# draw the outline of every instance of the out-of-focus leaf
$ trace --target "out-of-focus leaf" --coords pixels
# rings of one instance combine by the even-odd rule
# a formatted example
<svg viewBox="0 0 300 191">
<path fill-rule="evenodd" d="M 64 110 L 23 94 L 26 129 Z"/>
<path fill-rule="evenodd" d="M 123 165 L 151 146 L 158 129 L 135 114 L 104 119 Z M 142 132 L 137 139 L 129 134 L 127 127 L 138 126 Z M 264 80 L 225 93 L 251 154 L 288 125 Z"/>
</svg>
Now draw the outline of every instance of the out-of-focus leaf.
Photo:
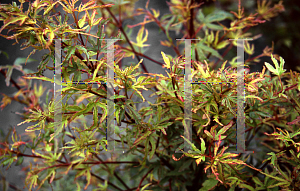
<svg viewBox="0 0 300 191">
<path fill-rule="evenodd" d="M 215 179 L 211 178 L 209 179 L 208 179 L 201 185 L 204 186 L 200 189 L 198 190 L 201 191 L 209 191 L 213 189 L 218 183 L 219 181 Z"/>
</svg>

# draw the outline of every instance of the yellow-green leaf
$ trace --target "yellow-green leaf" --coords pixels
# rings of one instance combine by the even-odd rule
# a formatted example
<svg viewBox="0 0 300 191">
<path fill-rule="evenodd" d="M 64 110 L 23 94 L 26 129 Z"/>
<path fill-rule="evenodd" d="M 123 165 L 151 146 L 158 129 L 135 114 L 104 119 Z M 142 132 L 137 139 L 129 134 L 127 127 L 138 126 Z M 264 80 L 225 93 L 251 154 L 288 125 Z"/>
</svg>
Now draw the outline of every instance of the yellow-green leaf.
<svg viewBox="0 0 300 191">
<path fill-rule="evenodd" d="M 165 67 L 169 69 L 170 69 L 170 62 L 169 58 L 165 55 L 165 53 L 161 51 L 161 53 L 163 57 L 163 59 L 166 65 Z"/>
</svg>

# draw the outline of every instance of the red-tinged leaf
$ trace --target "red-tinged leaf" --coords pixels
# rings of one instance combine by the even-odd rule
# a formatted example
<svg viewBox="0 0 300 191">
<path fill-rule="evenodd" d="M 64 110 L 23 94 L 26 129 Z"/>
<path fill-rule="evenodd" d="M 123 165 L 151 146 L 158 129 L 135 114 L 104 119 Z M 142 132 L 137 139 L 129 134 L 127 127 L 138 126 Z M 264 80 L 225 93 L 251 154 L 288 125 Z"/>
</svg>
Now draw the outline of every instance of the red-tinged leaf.
<svg viewBox="0 0 300 191">
<path fill-rule="evenodd" d="M 223 182 L 219 179 L 218 175 L 219 175 L 217 172 L 216 173 L 214 168 L 211 168 L 211 169 L 217 180 L 221 182 L 223 185 Z"/>
<path fill-rule="evenodd" d="M 202 156 L 196 160 L 196 164 L 198 165 L 202 160 L 204 163 L 205 159 L 205 156 Z"/>
<path fill-rule="evenodd" d="M 231 126 L 232 128 L 233 123 L 234 123 L 232 119 L 226 126 L 224 126 L 218 131 L 217 136 L 224 134 Z"/>
<path fill-rule="evenodd" d="M 218 150 L 221 143 L 221 135 L 219 135 L 219 139 L 217 144 L 215 145 L 214 150 L 214 156 L 218 155 L 217 154 L 217 150 Z"/>
<path fill-rule="evenodd" d="M 43 76 L 39 77 L 31 76 L 33 77 L 25 76 L 22 78 L 29 79 L 37 79 L 45 81 L 48 81 L 54 83 L 54 79 L 50 79 L 46 77 Z"/>
<path fill-rule="evenodd" d="M 94 26 L 98 25 L 100 21 L 102 21 L 103 18 L 100 18 L 98 19 L 92 23 L 92 26 Z"/>
<path fill-rule="evenodd" d="M 85 14 L 78 22 L 78 27 L 81 28 L 85 25 L 87 14 Z"/>
<path fill-rule="evenodd" d="M 87 8 L 80 10 L 83 11 L 94 9 L 101 8 L 111 7 L 115 4 L 107 4 L 105 5 L 98 6 L 94 6 Z"/>
<path fill-rule="evenodd" d="M 21 21 L 20 24 L 23 23 L 24 23 L 24 22 L 27 17 L 25 16 L 21 17 L 11 17 L 7 18 L 4 22 L 4 24 L 0 29 L 0 34 L 4 28 L 5 29 L 8 25 L 13 24 L 19 21 Z"/>
<path fill-rule="evenodd" d="M 67 7 L 64 5 L 65 4 L 59 1 L 57 2 L 62 6 L 64 11 L 71 14 L 74 12 L 72 10 L 69 6 Z M 57 5 L 56 4 L 56 6 L 57 6 Z"/>
<path fill-rule="evenodd" d="M 211 165 L 207 165 L 204 170 L 205 170 L 205 174 L 207 170 L 210 166 Z"/>
<path fill-rule="evenodd" d="M 15 142 L 12 146 L 13 147 L 18 147 L 22 145 L 26 144 L 26 142 L 20 141 L 19 142 Z"/>
<path fill-rule="evenodd" d="M 86 29 L 82 28 L 84 29 L 66 29 L 65 32 L 67 32 L 79 34 L 90 36 L 99 39 L 97 38 L 101 38 L 100 37 L 87 33 L 81 32 L 79 31 L 83 31 Z"/>
<path fill-rule="evenodd" d="M 91 25 L 95 25 L 94 22 L 95 16 L 97 12 L 96 10 L 93 10 L 93 13 L 90 19 L 92 23 L 91 24 Z M 102 18 L 103 17 L 99 18 L 102 19 Z M 99 19 L 98 18 L 98 20 L 99 20 Z"/>
<path fill-rule="evenodd" d="M 53 181 L 55 177 L 55 173 L 56 175 L 55 170 L 53 170 L 52 173 L 52 177 L 50 179 L 49 183 L 51 184 Z"/>
<path fill-rule="evenodd" d="M 224 154 L 219 158 L 221 159 L 228 158 L 231 157 L 229 158 L 236 157 L 240 154 L 226 153 Z"/>
<path fill-rule="evenodd" d="M 168 135 L 167 134 L 164 128 L 162 127 L 160 130 L 162 131 L 164 135 Z"/>
<path fill-rule="evenodd" d="M 209 131 L 205 130 L 204 129 L 204 133 L 209 137 L 212 139 L 213 139 L 213 137 Z"/>
<path fill-rule="evenodd" d="M 142 140 L 149 136 L 152 132 L 151 131 L 147 131 L 147 132 L 140 137 L 141 138 L 136 139 L 134 143 L 133 142 L 133 146 L 129 149 L 131 149 L 141 142 Z"/>
<path fill-rule="evenodd" d="M 0 107 L 1 109 L 2 111 L 3 109 L 3 108 L 7 106 L 9 104 L 10 104 L 12 99 L 8 96 L 4 94 L 1 93 L 3 96 L 1 103 L 2 103 Z"/>
<path fill-rule="evenodd" d="M 223 147 L 222 150 L 218 155 L 218 156 L 222 156 L 224 152 L 228 147 L 227 145 L 227 147 Z"/>
<path fill-rule="evenodd" d="M 84 4 L 80 9 L 79 7 L 79 12 L 83 11 L 85 9 L 90 6 L 95 5 L 95 1 L 93 0 L 92 1 L 88 1 L 84 2 Z M 86 4 L 86 2 L 87 2 L 87 3 Z"/>
<path fill-rule="evenodd" d="M 166 41 L 160 41 L 160 44 L 167 47 L 171 47 L 172 45 L 169 41 L 165 40 Z"/>
<path fill-rule="evenodd" d="M 286 182 L 280 182 L 276 184 L 273 184 L 267 187 L 268 188 L 281 187 L 287 187 L 291 184 L 290 183 L 289 181 L 284 181 Z"/>
<path fill-rule="evenodd" d="M 174 155 L 174 153 L 172 156 L 173 160 L 178 161 L 182 159 L 185 155 L 186 154 L 182 154 L 182 156 L 181 157 L 177 159 Z"/>
<path fill-rule="evenodd" d="M 86 176 L 87 183 L 84 189 L 85 191 L 90 184 L 91 182 L 91 172 L 88 170 L 87 169 Z"/>
<path fill-rule="evenodd" d="M 300 116 L 299 116 L 291 122 L 286 123 L 289 125 L 292 125 L 297 123 L 300 122 Z"/>
<path fill-rule="evenodd" d="M 50 4 L 45 10 L 43 15 L 45 15 L 49 13 L 58 2 L 58 1 L 55 2 Z"/>
</svg>

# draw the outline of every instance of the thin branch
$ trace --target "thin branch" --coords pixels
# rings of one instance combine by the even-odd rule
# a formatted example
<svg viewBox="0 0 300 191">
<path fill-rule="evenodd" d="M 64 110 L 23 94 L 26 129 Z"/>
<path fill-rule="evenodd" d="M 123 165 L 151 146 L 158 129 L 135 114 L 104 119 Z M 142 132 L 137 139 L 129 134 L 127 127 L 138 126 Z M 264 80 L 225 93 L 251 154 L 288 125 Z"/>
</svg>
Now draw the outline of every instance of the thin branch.
<svg viewBox="0 0 300 191">
<path fill-rule="evenodd" d="M 133 52 L 136 52 L 133 46 L 124 30 L 121 23 L 119 23 L 119 22 L 115 16 L 110 10 L 108 7 L 105 7 L 106 9 L 112 17 L 116 23 L 118 27 L 121 31 L 126 39 L 126 40 L 131 48 Z M 141 65 L 143 69 L 147 74 L 148 72 L 148 71 L 145 66 L 143 62 L 142 61 Z M 136 56 L 137 58 L 140 63 L 141 58 L 140 60 L 140 58 L 137 54 Z M 98 0 L 100 1 L 102 5 L 105 5 L 102 0 Z"/>
<path fill-rule="evenodd" d="M 147 59 L 162 66 L 164 65 L 164 64 L 153 59 L 141 53 L 137 52 L 136 52 L 133 50 L 134 53 Z M 128 51 L 133 51 L 129 49 L 124 47 L 120 47 L 120 48 Z"/>
<path fill-rule="evenodd" d="M 21 90 L 21 87 L 11 78 L 10 77 L 10 82 L 19 90 Z M 6 79 L 6 72 L 0 69 L 0 71 L 3 75 Z"/>
<path fill-rule="evenodd" d="M 122 183 L 127 190 L 130 189 L 127 185 L 118 175 L 114 170 L 114 174 L 118 180 Z M 103 160 L 95 154 L 94 155 L 99 161 L 103 162 Z M 108 169 L 110 168 L 105 164 L 105 165 L 107 168 Z"/>
<path fill-rule="evenodd" d="M 20 189 L 8 182 L 4 176 L 0 175 L 0 178 L 6 182 L 8 183 L 9 187 L 13 189 L 19 191 L 23 191 Z"/>
<path fill-rule="evenodd" d="M 139 191 L 141 187 L 141 185 L 143 181 L 147 176 L 154 168 L 153 168 L 149 170 L 142 178 L 137 189 L 137 191 Z"/>
<path fill-rule="evenodd" d="M 118 190 L 122 191 L 123 190 L 112 183 L 108 181 L 107 180 L 108 185 L 112 186 L 113 187 Z M 97 175 L 92 172 L 91 171 L 91 175 L 100 180 L 104 182 L 105 182 L 105 180 L 101 178 L 101 177 Z"/>
</svg>

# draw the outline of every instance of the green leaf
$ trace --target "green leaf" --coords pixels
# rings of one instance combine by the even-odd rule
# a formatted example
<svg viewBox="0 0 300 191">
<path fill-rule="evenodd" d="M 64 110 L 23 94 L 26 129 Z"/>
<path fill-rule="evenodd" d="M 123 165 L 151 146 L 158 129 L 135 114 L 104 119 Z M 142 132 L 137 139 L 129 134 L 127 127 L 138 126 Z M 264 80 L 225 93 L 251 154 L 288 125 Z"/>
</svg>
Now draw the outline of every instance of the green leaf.
<svg viewBox="0 0 300 191">
<path fill-rule="evenodd" d="M 219 25 L 209 23 L 205 25 L 210 29 L 215 30 L 223 30 L 223 27 Z"/>
<path fill-rule="evenodd" d="M 274 57 L 272 53 L 271 56 L 271 58 L 273 62 L 275 65 L 276 69 L 268 63 L 266 61 L 265 64 L 268 69 L 269 70 L 273 73 L 279 76 L 285 72 L 287 70 L 283 69 L 285 61 L 284 61 L 282 57 L 280 57 L 280 66 L 278 66 L 278 62 L 277 61 Z"/>
<path fill-rule="evenodd" d="M 18 58 L 14 61 L 14 65 L 19 65 L 27 63 L 26 62 L 26 60 L 27 58 Z M 37 61 L 37 60 L 30 58 L 29 57 L 27 61 L 28 64 L 28 62 L 32 62 Z"/>
<path fill-rule="evenodd" d="M 8 54 L 4 51 L 1 51 L 0 49 L 0 54 L 4 54 L 5 55 L 8 60 L 9 58 Z"/>
<path fill-rule="evenodd" d="M 91 110 L 92 110 L 95 105 L 95 103 L 93 102 L 89 102 L 84 109 L 76 113 L 72 116 L 71 121 L 78 116 L 79 116 L 90 111 Z"/>
<path fill-rule="evenodd" d="M 20 15 L 17 17 L 12 17 L 5 19 L 4 24 L 0 29 L 0 34 L 4 28 L 5 29 L 8 25 L 13 24 L 17 24 L 18 21 L 21 21 L 20 24 L 24 22 L 27 17 L 28 19 L 27 15 Z"/>
<path fill-rule="evenodd" d="M 76 45 L 76 48 L 79 50 L 83 51 L 86 55 L 88 60 L 89 60 L 89 55 L 86 48 L 82 46 L 78 45 Z"/>
<path fill-rule="evenodd" d="M 172 42 L 172 38 L 170 37 L 169 32 L 170 31 L 169 28 L 171 24 L 175 21 L 176 17 L 177 16 L 172 16 L 172 17 L 166 25 L 165 27 L 166 31 L 166 35 L 169 41 Z"/>
<path fill-rule="evenodd" d="M 206 130 L 204 130 L 204 133 L 209 137 L 212 139 L 214 139 L 210 132 Z"/>
<path fill-rule="evenodd" d="M 276 184 L 273 184 L 267 187 L 268 188 L 282 187 L 287 187 L 291 184 L 287 181 L 283 182 L 280 182 Z"/>
<path fill-rule="evenodd" d="M 86 16 L 87 16 L 85 13 L 84 17 L 83 17 L 78 21 L 78 25 L 80 29 L 81 28 L 85 25 Z"/>
<path fill-rule="evenodd" d="M 148 186 L 152 184 L 153 183 L 149 183 L 147 184 L 141 188 L 141 191 L 148 191 L 146 190 L 145 190 Z"/>
<path fill-rule="evenodd" d="M 222 49 L 230 43 L 231 42 L 225 40 L 223 41 L 218 43 L 218 46 L 217 44 L 216 49 Z"/>
<path fill-rule="evenodd" d="M 215 22 L 225 20 L 227 18 L 233 18 L 233 15 L 230 13 L 220 10 L 217 10 L 213 12 L 206 16 L 205 21 L 207 23 Z"/>
<path fill-rule="evenodd" d="M 239 185 L 240 188 L 246 188 L 251 191 L 256 191 L 252 186 L 241 183 Z"/>
<path fill-rule="evenodd" d="M 253 181 L 257 184 L 261 186 L 264 186 L 264 184 L 260 181 L 258 177 L 254 176 L 256 177 L 252 177 Z"/>
<path fill-rule="evenodd" d="M 201 153 L 204 154 L 206 150 L 205 144 L 205 140 L 204 142 L 203 138 L 200 137 L 201 141 Z"/>
<path fill-rule="evenodd" d="M 184 137 L 184 141 L 185 139 L 192 147 L 192 149 L 200 154 L 201 153 L 199 149 L 192 143 L 186 138 L 184 136 L 180 135 L 183 139 Z"/>
<path fill-rule="evenodd" d="M 13 69 L 13 66 L 8 66 L 8 70 L 7 71 L 5 80 L 6 84 L 6 86 L 9 86 L 10 84 L 11 77 Z"/>
<path fill-rule="evenodd" d="M 149 44 L 144 44 L 144 41 L 145 43 L 148 39 L 148 30 L 143 27 L 145 26 L 142 26 L 139 31 L 136 37 L 136 43 L 134 42 L 130 42 L 133 44 L 137 46 L 143 48 L 141 47 L 146 47 L 151 45 Z M 146 32 L 144 39 L 143 37 L 144 33 L 144 29 Z"/>
<path fill-rule="evenodd" d="M 265 178 L 270 177 L 277 180 L 281 182 L 285 182 L 287 181 L 283 179 L 275 176 L 273 176 L 269 174 L 265 173 L 261 171 L 260 173 L 261 173 L 267 176 L 267 177 Z"/>
<path fill-rule="evenodd" d="M 136 123 L 139 124 L 140 124 L 141 117 L 139 113 L 133 108 L 129 105 L 128 101 L 127 99 L 125 103 L 126 105 L 129 109 L 131 112 L 129 112 L 129 115 L 134 118 Z"/>
<path fill-rule="evenodd" d="M 207 179 L 202 185 L 204 186 L 200 189 L 198 190 L 200 191 L 207 191 L 211 190 L 217 185 L 219 181 L 215 179 L 209 178 L 211 179 Z"/>
<path fill-rule="evenodd" d="M 53 2 L 55 3 L 51 3 L 45 10 L 43 15 L 46 15 L 47 14 L 53 9 L 54 5 L 58 3 L 59 2 Z"/>
<path fill-rule="evenodd" d="M 67 55 L 66 56 L 65 61 L 69 61 L 71 56 L 74 55 L 76 48 L 75 46 L 68 46 L 67 48 L 66 46 L 67 51 Z"/>
<path fill-rule="evenodd" d="M 147 132 L 142 135 L 142 136 L 135 140 L 135 141 L 130 149 L 134 147 L 139 144 L 142 140 L 149 136 L 152 132 L 151 131 L 147 131 Z"/>
<path fill-rule="evenodd" d="M 277 74 L 277 72 L 274 67 L 269 64 L 270 63 L 265 62 L 265 64 L 269 71 L 270 71 L 275 74 Z"/>
<path fill-rule="evenodd" d="M 176 171 L 170 171 L 172 172 L 168 172 L 165 176 L 177 176 L 184 175 L 187 173 L 184 171 L 180 172 Z"/>
<path fill-rule="evenodd" d="M 152 150 L 151 151 L 149 155 L 149 160 L 151 160 L 152 159 L 154 154 L 156 150 L 156 143 L 153 136 L 151 136 L 149 140 L 150 140 Z"/>
<path fill-rule="evenodd" d="M 272 117 L 272 115 L 270 115 L 270 114 L 259 111 L 256 111 L 254 112 L 264 117 Z"/>
<path fill-rule="evenodd" d="M 24 158 L 25 157 L 21 156 L 17 158 L 19 159 L 18 160 L 16 164 L 14 165 L 17 166 L 18 166 L 22 164 L 24 160 Z"/>
<path fill-rule="evenodd" d="M 210 53 L 214 56 L 215 56 L 220 59 L 223 60 L 223 57 L 217 52 L 219 51 L 217 51 L 212 48 L 205 45 L 201 42 L 198 43 L 194 46 L 198 47 L 196 48 L 199 49 L 206 51 Z"/>
<path fill-rule="evenodd" d="M 199 9 L 197 16 L 196 16 L 199 21 L 204 21 L 205 19 L 205 17 L 202 11 L 202 9 Z"/>
<path fill-rule="evenodd" d="M 99 69 L 101 66 L 103 62 L 104 61 L 100 61 L 97 66 L 96 69 L 93 74 L 93 78 L 92 79 L 94 80 L 99 70 Z"/>
</svg>

